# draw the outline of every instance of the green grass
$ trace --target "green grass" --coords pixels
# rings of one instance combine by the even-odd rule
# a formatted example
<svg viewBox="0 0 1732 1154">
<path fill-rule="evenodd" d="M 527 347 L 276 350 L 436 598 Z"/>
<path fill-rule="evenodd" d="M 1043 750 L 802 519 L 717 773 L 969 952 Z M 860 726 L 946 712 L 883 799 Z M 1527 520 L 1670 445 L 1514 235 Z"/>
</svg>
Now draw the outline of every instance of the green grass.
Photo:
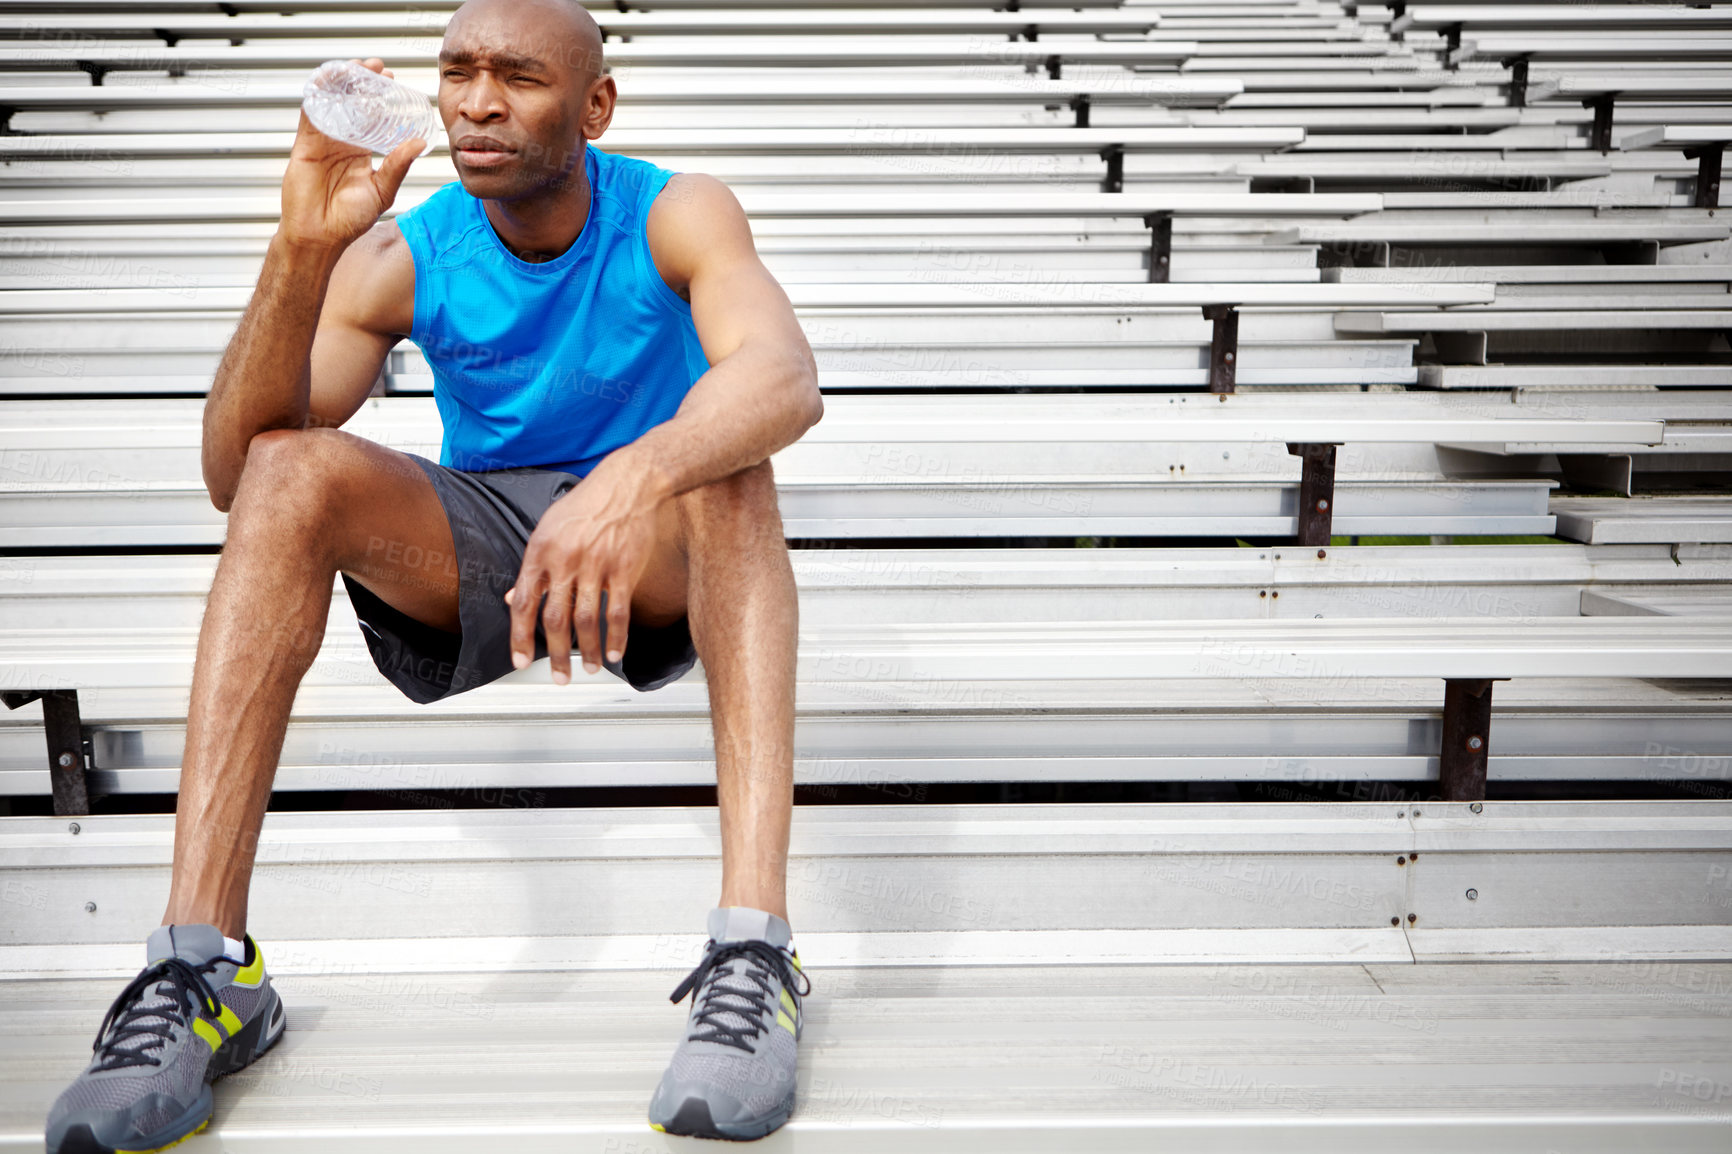
<svg viewBox="0 0 1732 1154">
<path fill-rule="evenodd" d="M 1573 544 L 1556 536 L 1534 535 L 1485 535 L 1479 536 L 1457 535 L 1453 538 L 1453 544 Z M 1430 545 L 1430 536 L 1360 536 L 1357 542 L 1361 545 Z M 1348 546 L 1354 542 L 1350 536 L 1337 535 L 1331 537 L 1331 546 Z"/>
</svg>

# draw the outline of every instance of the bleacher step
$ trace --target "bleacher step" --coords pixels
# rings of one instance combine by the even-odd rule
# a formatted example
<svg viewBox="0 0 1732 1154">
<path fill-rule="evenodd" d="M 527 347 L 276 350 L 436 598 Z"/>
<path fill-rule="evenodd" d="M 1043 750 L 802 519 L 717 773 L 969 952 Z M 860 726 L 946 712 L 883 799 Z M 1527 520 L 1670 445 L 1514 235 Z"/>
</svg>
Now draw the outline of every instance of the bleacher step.
<svg viewBox="0 0 1732 1154">
<path fill-rule="evenodd" d="M 1727 1117 L 1712 1092 L 1732 1078 L 1732 943 L 1723 919 L 1732 812 L 1727 803 L 1446 803 L 1386 802 L 1283 806 L 813 807 L 795 815 L 790 914 L 814 984 L 802 1053 L 800 1111 L 764 1150 L 1132 1150 L 1459 1151 L 1723 1151 Z M 713 810 L 273 813 L 261 841 L 251 920 L 284 995 L 291 1029 L 278 1050 L 217 1088 L 218 1118 L 187 1154 L 333 1150 L 685 1150 L 645 1126 L 644 1107 L 684 1016 L 663 1000 L 700 950 L 699 924 L 718 870 Z M 104 817 L 0 819 L 0 879 L 15 898 L 0 952 L 0 1149 L 38 1149 L 46 1103 L 87 1056 L 87 1043 L 166 891 L 170 816 Z"/>
<path fill-rule="evenodd" d="M 1729 965 L 1647 966 L 1596 966 L 1103 967 L 813 970 L 796 1112 L 787 1128 L 755 1148 L 768 1152 L 1167 1151 L 1420 1152 L 1723 1152 L 1726 1114 L 1698 1095 L 1726 1084 L 1732 1025 L 1724 1011 Z M 698 1144 L 650 1131 L 644 1110 L 684 1017 L 664 1000 L 681 972 L 378 975 L 357 973 L 281 980 L 290 1028 L 275 1052 L 216 1086 L 217 1116 L 209 1132 L 180 1147 L 186 1154 L 417 1151 L 681 1152 Z M 40 1150 L 42 1114 L 58 1087 L 88 1056 L 87 1040 L 118 984 L 91 980 L 0 984 L 0 1149 Z"/>
</svg>

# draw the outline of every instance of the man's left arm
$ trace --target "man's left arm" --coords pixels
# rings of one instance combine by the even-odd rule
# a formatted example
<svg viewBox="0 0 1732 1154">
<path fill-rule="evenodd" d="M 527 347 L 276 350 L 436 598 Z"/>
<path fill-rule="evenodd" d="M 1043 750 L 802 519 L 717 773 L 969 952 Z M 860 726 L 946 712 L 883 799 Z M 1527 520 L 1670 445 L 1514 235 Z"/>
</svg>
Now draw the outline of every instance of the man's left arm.
<svg viewBox="0 0 1732 1154">
<path fill-rule="evenodd" d="M 599 594 L 608 592 L 608 660 L 619 660 L 627 637 L 630 600 L 653 550 L 657 512 L 664 502 L 755 465 L 796 440 L 823 415 L 815 362 L 788 298 L 758 257 L 744 212 L 724 184 L 704 175 L 677 174 L 651 207 L 647 225 L 650 249 L 662 278 L 690 302 L 694 325 L 711 368 L 695 382 L 673 417 L 605 457 L 578 486 L 548 509 L 527 545 L 517 582 L 506 598 L 512 606 L 511 646 L 514 666 L 527 666 L 533 653 L 534 611 L 546 592 L 542 621 L 556 684 L 568 680 L 573 626 L 586 671 L 599 669 Z"/>
</svg>

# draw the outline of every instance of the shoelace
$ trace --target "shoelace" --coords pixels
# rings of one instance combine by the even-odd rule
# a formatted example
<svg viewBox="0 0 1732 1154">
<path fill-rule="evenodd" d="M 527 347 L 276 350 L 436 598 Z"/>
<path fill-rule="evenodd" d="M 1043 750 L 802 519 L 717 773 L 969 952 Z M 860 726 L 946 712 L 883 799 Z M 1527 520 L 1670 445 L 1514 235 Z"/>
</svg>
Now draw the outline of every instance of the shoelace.
<svg viewBox="0 0 1732 1154">
<path fill-rule="evenodd" d="M 670 1001 L 678 1003 L 695 988 L 693 1030 L 688 1040 L 711 1041 L 756 1053 L 748 1043 L 766 1030 L 763 1020 L 771 1014 L 772 976 L 779 978 L 784 986 L 804 998 L 810 991 L 810 980 L 794 967 L 789 953 L 762 940 L 740 940 L 719 944 L 712 939 L 708 942 L 704 958 L 670 995 Z M 720 985 L 719 978 L 732 975 L 748 978 L 759 990 L 732 989 Z M 723 964 L 737 958 L 749 959 L 741 974 L 735 974 Z M 747 1024 L 735 1027 L 721 1020 L 723 1014 L 732 1014 Z M 800 989 L 795 980 L 805 983 L 805 989 Z M 701 1026 L 706 1032 L 695 1032 Z"/>
<path fill-rule="evenodd" d="M 147 966 L 117 997 L 105 1015 L 92 1048 L 101 1060 L 95 1070 L 109 1070 L 141 1065 L 160 1066 L 161 1058 L 154 1055 L 172 1038 L 172 1026 L 188 1028 L 200 1007 L 212 1019 L 220 1015 L 221 1006 L 204 974 L 215 969 L 215 960 L 196 968 L 180 957 L 167 957 Z M 157 982 L 154 993 L 171 997 L 171 1005 L 136 1005 L 152 982 Z M 144 1039 L 132 1047 L 122 1047 L 120 1043 L 137 1039 Z"/>
</svg>

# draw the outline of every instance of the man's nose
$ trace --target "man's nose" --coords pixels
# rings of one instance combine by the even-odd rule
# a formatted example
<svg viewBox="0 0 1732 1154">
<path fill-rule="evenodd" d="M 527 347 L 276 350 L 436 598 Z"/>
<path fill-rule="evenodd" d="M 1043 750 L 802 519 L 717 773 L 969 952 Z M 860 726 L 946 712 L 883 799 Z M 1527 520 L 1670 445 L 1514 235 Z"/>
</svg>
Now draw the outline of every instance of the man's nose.
<svg viewBox="0 0 1732 1154">
<path fill-rule="evenodd" d="M 498 118 L 505 114 L 506 106 L 500 86 L 483 73 L 466 86 L 457 108 L 458 114 L 465 119 L 478 122 Z"/>
</svg>

